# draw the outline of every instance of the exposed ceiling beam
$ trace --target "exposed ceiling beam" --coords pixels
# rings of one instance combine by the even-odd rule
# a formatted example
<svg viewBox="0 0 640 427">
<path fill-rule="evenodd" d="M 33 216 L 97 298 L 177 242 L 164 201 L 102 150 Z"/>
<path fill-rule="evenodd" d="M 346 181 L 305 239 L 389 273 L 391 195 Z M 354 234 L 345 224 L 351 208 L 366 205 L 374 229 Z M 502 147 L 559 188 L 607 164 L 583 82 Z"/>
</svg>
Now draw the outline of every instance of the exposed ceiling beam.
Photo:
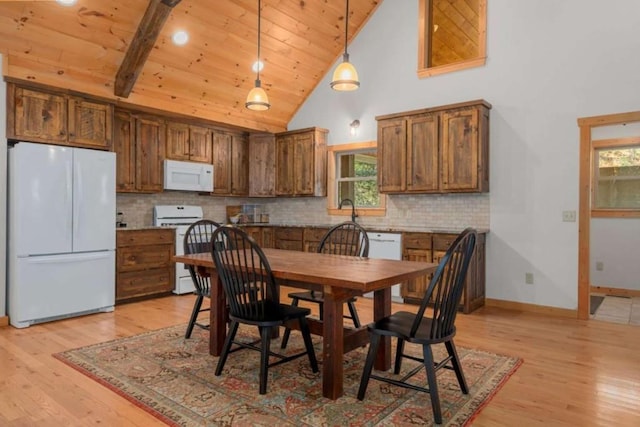
<svg viewBox="0 0 640 427">
<path fill-rule="evenodd" d="M 114 90 L 116 96 L 127 98 L 131 92 L 136 81 L 150 53 L 165 22 L 172 10 L 181 0 L 150 0 L 149 4 L 142 19 L 141 20 L 135 35 L 131 43 L 116 75 Z"/>
</svg>

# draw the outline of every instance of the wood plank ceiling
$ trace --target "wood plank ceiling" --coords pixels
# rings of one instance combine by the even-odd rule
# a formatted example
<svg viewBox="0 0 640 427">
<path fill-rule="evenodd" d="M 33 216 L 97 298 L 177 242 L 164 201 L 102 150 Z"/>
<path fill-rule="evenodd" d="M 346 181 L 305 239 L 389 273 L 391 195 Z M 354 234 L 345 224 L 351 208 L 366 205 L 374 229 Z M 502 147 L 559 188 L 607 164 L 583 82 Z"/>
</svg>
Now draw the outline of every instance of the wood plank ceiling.
<svg viewBox="0 0 640 427">
<path fill-rule="evenodd" d="M 250 69 L 257 56 L 257 0 L 185 0 L 168 2 L 160 0 L 79 0 L 73 7 L 64 7 L 53 1 L 0 1 L 0 50 L 6 58 L 4 72 L 9 77 L 86 93 L 127 105 L 137 105 L 196 117 L 248 129 L 275 131 L 285 130 L 288 122 L 344 50 L 345 0 L 262 0 L 261 60 L 266 64 L 260 78 L 273 106 L 267 112 L 253 112 L 244 107 L 246 96 L 254 84 L 255 73 Z M 175 5 L 165 22 L 127 98 L 114 95 L 116 76 L 150 2 Z M 349 39 L 353 38 L 383 0 L 350 0 Z M 171 43 L 171 36 L 178 28 L 189 32 L 189 44 L 180 47 Z M 349 49 L 353 61 L 359 53 Z"/>
</svg>

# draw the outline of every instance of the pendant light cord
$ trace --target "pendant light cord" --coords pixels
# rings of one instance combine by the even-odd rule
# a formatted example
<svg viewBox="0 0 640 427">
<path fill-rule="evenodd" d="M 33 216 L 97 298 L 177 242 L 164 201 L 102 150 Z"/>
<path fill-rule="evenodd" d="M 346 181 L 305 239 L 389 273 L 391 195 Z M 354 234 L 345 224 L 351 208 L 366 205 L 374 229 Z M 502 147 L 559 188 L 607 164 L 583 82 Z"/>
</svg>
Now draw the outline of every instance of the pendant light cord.
<svg viewBox="0 0 640 427">
<path fill-rule="evenodd" d="M 257 79 L 259 82 L 260 78 L 260 42 L 261 36 L 260 38 L 261 32 L 261 0 L 258 0 L 258 33 L 257 54 Z"/>
<path fill-rule="evenodd" d="M 348 32 L 349 12 L 349 0 L 346 0 L 346 8 L 345 27 L 345 47 L 344 52 L 346 56 L 347 54 L 347 46 Z"/>
</svg>

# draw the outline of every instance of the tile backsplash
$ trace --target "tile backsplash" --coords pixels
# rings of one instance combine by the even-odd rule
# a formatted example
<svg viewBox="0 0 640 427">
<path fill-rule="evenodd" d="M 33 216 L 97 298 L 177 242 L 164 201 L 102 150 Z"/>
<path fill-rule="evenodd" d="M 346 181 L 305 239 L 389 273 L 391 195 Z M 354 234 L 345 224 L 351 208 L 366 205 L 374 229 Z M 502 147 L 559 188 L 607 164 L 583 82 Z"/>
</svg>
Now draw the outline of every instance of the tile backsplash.
<svg viewBox="0 0 640 427">
<path fill-rule="evenodd" d="M 123 213 L 123 220 L 130 229 L 153 225 L 153 205 L 199 205 L 203 207 L 204 217 L 219 222 L 226 222 L 226 205 L 239 205 L 247 203 L 261 205 L 263 213 L 269 213 L 271 224 L 302 225 L 319 225 L 336 224 L 348 219 L 348 216 L 331 216 L 327 214 L 326 198 L 243 198 L 206 196 L 188 192 L 170 191 L 155 194 L 117 194 L 117 211 Z M 366 227 L 389 228 L 463 229 L 468 226 L 489 229 L 489 193 L 478 194 L 416 195 L 395 195 L 387 197 L 387 214 L 383 217 L 360 217 L 357 221 Z"/>
</svg>

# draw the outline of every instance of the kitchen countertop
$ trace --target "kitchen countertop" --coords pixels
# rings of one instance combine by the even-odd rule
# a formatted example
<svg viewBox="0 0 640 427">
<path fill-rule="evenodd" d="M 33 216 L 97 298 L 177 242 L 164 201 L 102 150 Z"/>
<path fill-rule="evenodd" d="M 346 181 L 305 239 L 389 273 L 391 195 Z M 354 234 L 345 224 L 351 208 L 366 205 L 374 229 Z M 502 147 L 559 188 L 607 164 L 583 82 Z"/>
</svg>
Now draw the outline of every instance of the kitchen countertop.
<svg viewBox="0 0 640 427">
<path fill-rule="evenodd" d="M 460 229 L 432 228 L 421 226 L 411 226 L 371 227 L 369 228 L 364 226 L 367 231 L 372 232 L 391 233 L 414 232 L 428 233 L 449 234 L 458 234 L 464 230 Z M 238 226 L 245 227 L 278 227 L 301 228 L 330 228 L 338 224 L 294 224 L 296 225 L 277 223 L 247 223 L 245 224 L 237 224 Z M 141 226 L 139 227 L 119 227 L 115 229 L 118 231 L 137 230 L 160 229 L 173 229 L 176 227 L 168 226 Z M 489 232 L 489 229 L 483 228 L 476 229 L 477 233 L 485 234 Z"/>
</svg>

